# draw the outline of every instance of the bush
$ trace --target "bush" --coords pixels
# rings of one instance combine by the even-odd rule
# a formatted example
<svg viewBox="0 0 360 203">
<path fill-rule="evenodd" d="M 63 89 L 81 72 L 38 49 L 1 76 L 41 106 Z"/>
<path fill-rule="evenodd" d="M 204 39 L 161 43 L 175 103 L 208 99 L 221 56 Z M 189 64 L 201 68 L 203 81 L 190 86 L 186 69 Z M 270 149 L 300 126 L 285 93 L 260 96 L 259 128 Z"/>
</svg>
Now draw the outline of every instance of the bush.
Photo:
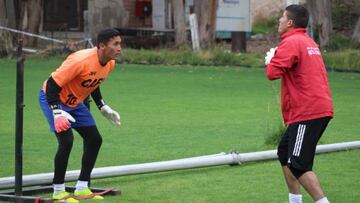
<svg viewBox="0 0 360 203">
<path fill-rule="evenodd" d="M 195 53 L 189 48 L 184 48 L 177 50 L 162 49 L 158 50 L 146 50 L 124 49 L 120 61 L 124 63 L 139 64 L 153 64 L 186 65 L 209 65 L 230 66 L 253 67 L 263 67 L 263 58 L 260 54 L 246 53 L 233 53 L 221 47 L 216 47 L 210 50 Z M 338 71 L 351 71 L 360 72 L 360 54 L 359 50 L 353 49 L 341 50 L 343 51 L 329 52 L 323 51 L 323 56 L 327 69 Z"/>
<path fill-rule="evenodd" d="M 276 16 L 274 17 L 269 19 L 267 18 L 262 18 L 255 21 L 252 26 L 252 32 L 255 34 L 260 33 L 264 34 L 270 32 L 274 30 L 277 30 L 278 20 L 278 16 Z"/>
<path fill-rule="evenodd" d="M 359 16 L 359 13 L 360 1 L 356 0 L 346 0 L 348 1 L 340 0 L 334 0 L 332 3 L 332 18 L 333 26 L 335 30 L 352 30 L 354 27 Z"/>
<path fill-rule="evenodd" d="M 274 127 L 270 127 L 268 123 L 268 126 L 266 127 L 265 138 L 265 144 L 268 145 L 274 146 L 278 145 L 280 141 L 283 134 L 285 133 L 286 129 L 285 125 L 281 122 L 276 126 Z"/>
<path fill-rule="evenodd" d="M 123 53 L 120 61 L 124 63 L 153 64 L 168 64 L 173 65 L 177 64 L 200 65 L 225 65 L 234 66 L 257 67 L 261 67 L 263 63 L 262 58 L 259 54 L 255 54 L 233 53 L 223 48 L 216 47 L 206 51 L 194 52 L 189 48 L 182 48 L 178 50 L 161 49 L 157 50 L 145 50 L 127 49 L 123 50 Z"/>
<path fill-rule="evenodd" d="M 350 49 L 348 48 L 352 47 L 351 39 L 350 38 L 345 36 L 340 33 L 333 33 L 330 35 L 330 39 L 329 44 L 326 48 L 330 50 L 335 51 L 345 49 Z"/>
<path fill-rule="evenodd" d="M 263 57 L 261 53 L 234 53 L 229 50 L 230 49 L 221 45 L 220 46 L 216 46 L 211 49 L 199 52 L 194 52 L 188 47 L 177 49 L 161 49 L 151 50 L 139 49 L 141 50 L 133 49 L 123 49 L 122 56 L 117 60 L 121 63 L 134 64 L 157 64 L 180 65 L 189 65 L 228 66 L 251 67 L 264 67 L 263 61 Z M 360 72 L 360 52 L 356 49 L 347 49 L 341 51 L 331 52 L 323 51 L 323 56 L 325 64 L 330 70 L 341 71 L 349 71 Z M 30 57 L 48 57 L 48 56 L 65 58 L 66 54 L 62 51 L 57 52 L 53 51 L 51 52 L 44 52 L 41 54 L 27 56 Z"/>
<path fill-rule="evenodd" d="M 360 72 L 360 59 L 359 61 L 360 55 L 360 51 L 355 49 L 348 49 L 346 50 L 339 51 L 333 52 L 323 52 L 323 56 L 326 67 L 331 70 L 338 71 L 347 71 Z"/>
</svg>

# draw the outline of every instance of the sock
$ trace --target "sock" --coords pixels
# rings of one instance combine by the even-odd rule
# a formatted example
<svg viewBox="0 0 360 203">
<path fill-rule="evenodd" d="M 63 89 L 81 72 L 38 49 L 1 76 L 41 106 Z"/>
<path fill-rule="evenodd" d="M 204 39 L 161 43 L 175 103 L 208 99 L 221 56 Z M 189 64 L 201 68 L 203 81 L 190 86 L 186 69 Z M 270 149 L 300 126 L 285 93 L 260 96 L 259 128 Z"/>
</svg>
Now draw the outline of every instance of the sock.
<svg viewBox="0 0 360 203">
<path fill-rule="evenodd" d="M 65 191 L 65 184 L 53 184 L 53 191 L 54 195 L 56 195 L 60 193 Z"/>
<path fill-rule="evenodd" d="M 324 197 L 316 201 L 316 203 L 329 203 L 328 199 L 326 198 L 328 197 Z"/>
<path fill-rule="evenodd" d="M 88 181 L 84 181 L 78 180 L 76 186 L 76 191 L 78 192 L 83 190 L 83 189 L 88 187 Z"/>
<path fill-rule="evenodd" d="M 300 194 L 295 194 L 289 193 L 289 203 L 302 203 L 302 195 Z"/>
</svg>

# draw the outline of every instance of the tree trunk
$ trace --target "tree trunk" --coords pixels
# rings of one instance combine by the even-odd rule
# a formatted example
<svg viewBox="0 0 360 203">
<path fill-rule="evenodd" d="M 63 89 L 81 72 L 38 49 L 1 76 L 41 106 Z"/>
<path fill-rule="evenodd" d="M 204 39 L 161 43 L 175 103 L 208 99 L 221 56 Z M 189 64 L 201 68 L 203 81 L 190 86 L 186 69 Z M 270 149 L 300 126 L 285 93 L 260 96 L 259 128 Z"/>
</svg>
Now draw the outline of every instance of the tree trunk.
<svg viewBox="0 0 360 203">
<path fill-rule="evenodd" d="M 331 16 L 332 12 L 331 11 L 332 1 L 330 0 L 306 0 L 307 8 L 308 9 L 311 16 L 312 17 L 313 27 L 317 29 L 319 37 L 319 39 L 320 47 L 324 47 L 328 45 L 329 43 L 330 38 L 330 34 L 332 30 L 332 20 Z"/>
<path fill-rule="evenodd" d="M 168 7 L 172 7 L 168 5 L 172 5 L 171 0 L 164 0 L 165 4 L 165 28 L 169 29 L 173 28 L 172 15 L 171 16 L 172 12 L 171 9 Z"/>
<path fill-rule="evenodd" d="M 352 42 L 354 42 L 358 47 L 360 44 L 360 17 L 359 17 L 355 26 L 354 31 L 352 37 Z"/>
<path fill-rule="evenodd" d="M 38 34 L 40 31 L 41 18 L 42 10 L 42 0 L 22 0 L 21 3 L 21 10 L 20 19 L 22 20 L 21 25 L 23 31 L 31 33 Z M 26 37 L 24 40 L 24 45 L 27 46 L 36 46 L 37 44 L 37 38 L 31 37 Z"/>
<path fill-rule="evenodd" d="M 200 46 L 202 49 L 206 49 L 210 47 L 210 45 L 214 42 L 215 38 L 216 20 L 216 15 L 218 4 L 218 0 L 195 0 L 194 3 L 194 10 L 198 20 L 199 30 L 199 36 Z"/>
<path fill-rule="evenodd" d="M 13 2 L 8 0 L 0 0 L 0 25 L 6 27 L 15 28 L 15 17 L 14 13 L 15 11 Z M 10 32 L 2 29 L 0 29 L 0 57 L 9 56 L 10 56 L 13 51 L 13 33 Z"/>
<path fill-rule="evenodd" d="M 187 38 L 186 32 L 185 13 L 184 3 L 183 0 L 172 0 L 172 6 L 174 15 L 174 19 L 175 37 L 175 45 L 178 47 L 183 45 L 186 44 Z"/>
</svg>

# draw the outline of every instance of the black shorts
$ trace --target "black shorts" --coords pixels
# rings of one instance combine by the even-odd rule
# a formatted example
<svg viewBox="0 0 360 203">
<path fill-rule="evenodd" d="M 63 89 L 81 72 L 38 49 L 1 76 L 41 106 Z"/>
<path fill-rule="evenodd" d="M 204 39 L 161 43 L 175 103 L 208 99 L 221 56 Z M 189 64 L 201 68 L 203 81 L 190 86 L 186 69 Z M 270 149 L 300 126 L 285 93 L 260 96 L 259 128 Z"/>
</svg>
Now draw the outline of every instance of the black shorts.
<svg viewBox="0 0 360 203">
<path fill-rule="evenodd" d="M 332 117 L 325 117 L 323 118 L 306 121 L 299 122 L 291 124 L 287 127 L 286 131 L 282 137 L 278 146 L 278 150 L 277 152 L 279 160 L 282 166 L 288 165 L 297 169 L 305 171 L 311 171 L 312 169 L 316 146 L 319 140 L 326 128 L 331 118 Z"/>
</svg>

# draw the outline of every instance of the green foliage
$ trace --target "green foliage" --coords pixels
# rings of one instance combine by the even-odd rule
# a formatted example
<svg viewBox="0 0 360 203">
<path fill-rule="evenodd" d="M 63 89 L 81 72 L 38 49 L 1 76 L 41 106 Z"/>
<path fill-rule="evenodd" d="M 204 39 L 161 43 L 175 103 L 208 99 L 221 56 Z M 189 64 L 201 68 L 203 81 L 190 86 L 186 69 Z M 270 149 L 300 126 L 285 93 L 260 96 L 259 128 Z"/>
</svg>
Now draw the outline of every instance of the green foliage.
<svg viewBox="0 0 360 203">
<path fill-rule="evenodd" d="M 344 50 L 333 52 L 324 52 L 322 53 L 326 67 L 330 69 L 330 70 L 341 71 L 351 71 L 360 72 L 360 59 L 359 61 L 360 55 L 360 51 L 355 49 L 346 49 L 348 50 Z"/>
<path fill-rule="evenodd" d="M 332 18 L 333 28 L 336 30 L 353 30 L 356 23 L 359 17 L 360 0 L 345 0 L 347 1 L 341 0 L 333 0 L 332 3 Z"/>
<path fill-rule="evenodd" d="M 353 48 L 359 48 L 359 45 L 351 42 L 351 37 L 355 27 L 355 25 L 359 17 L 360 1 L 356 0 L 349 0 L 345 1 L 341 0 L 333 0 L 332 3 L 332 19 L 331 17 L 333 30 L 329 38 L 330 39 L 329 44 L 325 47 L 329 51 L 335 51 Z M 315 27 L 313 31 L 314 33 L 314 38 L 318 40 L 316 40 L 318 43 L 319 35 L 318 31 Z"/>
<path fill-rule="evenodd" d="M 260 19 L 255 21 L 252 26 L 252 33 L 257 34 L 261 33 L 262 34 L 268 33 L 273 31 L 277 29 L 278 22 L 278 18 L 279 17 L 275 16 L 272 18 Z"/>
<path fill-rule="evenodd" d="M 176 51 L 167 49 L 153 50 L 147 50 L 141 49 L 143 50 L 131 49 L 124 49 L 121 57 L 121 61 L 125 63 L 149 64 L 182 64 L 201 65 L 205 64 L 203 60 L 197 55 L 192 53 L 192 51 L 187 49 L 177 50 Z"/>
<path fill-rule="evenodd" d="M 264 67 L 263 62 L 263 55 L 260 53 L 232 53 L 225 45 L 218 45 L 207 51 L 194 52 L 189 48 L 184 48 L 173 50 L 168 49 L 150 50 L 140 49 L 142 50 L 132 49 L 123 49 L 123 53 L 119 60 L 121 63 L 128 64 L 149 64 L 178 65 L 225 66 L 257 67 Z M 360 51 L 357 49 L 344 49 L 342 45 L 350 42 L 349 40 L 339 35 L 334 35 L 339 37 L 339 40 L 332 40 L 333 47 L 342 48 L 337 51 L 323 51 L 323 56 L 325 64 L 330 70 L 339 71 L 360 71 L 360 61 L 358 60 L 360 57 Z M 46 60 L 59 58 L 63 59 L 66 57 L 63 53 L 59 55 L 45 56 L 40 55 L 36 56 L 28 56 L 35 59 Z"/>
<path fill-rule="evenodd" d="M 258 53 L 233 53 L 222 47 L 215 47 L 210 51 L 206 51 L 195 53 L 189 49 L 174 50 L 162 49 L 154 51 L 155 50 L 145 50 L 127 49 L 123 50 L 123 54 L 120 61 L 123 63 L 148 64 L 157 64 L 180 65 L 198 65 L 221 66 L 231 66 L 254 67 L 263 67 L 263 56 Z M 335 51 L 331 52 L 327 51 L 323 52 L 324 61 L 327 67 L 332 68 L 329 70 L 340 71 L 360 71 L 360 61 L 358 60 L 360 56 L 360 51 L 357 49 L 343 49 L 340 51 Z M 333 46 L 341 47 L 341 45 L 346 43 L 339 40 Z M 346 39 L 340 38 L 348 43 L 350 42 Z"/>
<path fill-rule="evenodd" d="M 225 51 L 220 49 L 214 49 L 211 54 L 211 62 L 213 63 L 208 65 L 230 65 L 234 66 L 253 67 L 261 67 L 263 63 L 262 58 L 259 54 L 251 54 L 237 53 L 233 53 L 229 51 Z"/>
<path fill-rule="evenodd" d="M 277 146 L 280 140 L 286 129 L 286 127 L 284 124 L 283 120 L 280 115 L 281 115 L 281 104 L 280 85 L 279 81 L 274 81 L 272 82 L 271 83 L 271 87 L 273 91 L 273 101 L 268 103 L 267 108 L 266 119 L 265 123 L 266 123 L 264 136 L 265 140 L 265 145 L 273 146 Z M 280 116 L 277 117 L 273 117 L 274 113 L 276 113 Z"/>
<path fill-rule="evenodd" d="M 284 126 L 283 122 L 279 122 L 277 126 L 271 126 L 268 124 L 266 129 L 265 136 L 265 144 L 268 145 L 273 146 L 277 146 L 280 141 L 281 138 L 284 133 L 285 133 L 286 129 L 285 124 Z"/>
<path fill-rule="evenodd" d="M 121 58 L 121 62 L 126 63 L 149 64 L 158 64 L 181 65 L 185 64 L 190 65 L 217 65 L 238 66 L 255 67 L 259 67 L 263 66 L 263 61 L 262 57 L 258 54 L 253 54 L 233 53 L 223 48 L 216 47 L 208 51 L 194 52 L 190 49 L 171 50 L 167 49 L 151 50 L 124 49 Z"/>
<path fill-rule="evenodd" d="M 348 49 L 351 47 L 352 47 L 351 39 L 348 37 L 340 33 L 333 33 L 331 34 L 330 35 L 330 40 L 329 45 L 326 46 L 327 51 L 328 50 L 335 51 L 341 50 Z"/>
</svg>

